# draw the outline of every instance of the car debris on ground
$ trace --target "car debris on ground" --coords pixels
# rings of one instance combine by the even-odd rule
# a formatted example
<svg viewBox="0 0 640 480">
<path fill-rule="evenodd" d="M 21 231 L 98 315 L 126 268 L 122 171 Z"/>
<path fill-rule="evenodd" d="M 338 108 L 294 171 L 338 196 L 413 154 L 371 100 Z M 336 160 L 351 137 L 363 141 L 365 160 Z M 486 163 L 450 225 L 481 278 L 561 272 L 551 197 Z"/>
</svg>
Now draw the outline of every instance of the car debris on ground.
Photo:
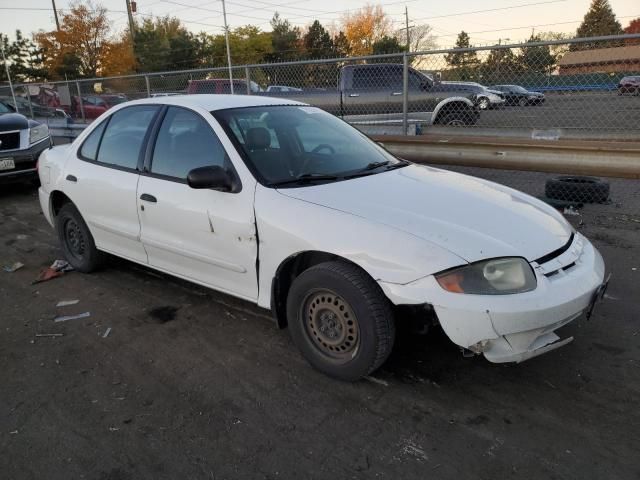
<svg viewBox="0 0 640 480">
<path fill-rule="evenodd" d="M 75 299 L 73 300 L 63 300 L 59 301 L 56 305 L 56 307 L 62 307 L 71 306 L 76 304 L 79 303 L 79 300 Z"/>
<path fill-rule="evenodd" d="M 53 321 L 57 323 L 72 320 L 90 317 L 90 312 L 85 312 L 80 314 L 74 315 L 56 317 Z"/>
<path fill-rule="evenodd" d="M 67 272 L 73 271 L 73 267 L 65 260 L 55 260 L 52 265 L 41 271 L 37 278 L 31 284 L 36 284 L 48 281 L 52 279 L 63 275 Z"/>
<path fill-rule="evenodd" d="M 20 262 L 16 262 L 12 264 L 13 265 L 3 267 L 3 270 L 8 273 L 12 273 L 24 267 L 24 264 Z"/>
</svg>

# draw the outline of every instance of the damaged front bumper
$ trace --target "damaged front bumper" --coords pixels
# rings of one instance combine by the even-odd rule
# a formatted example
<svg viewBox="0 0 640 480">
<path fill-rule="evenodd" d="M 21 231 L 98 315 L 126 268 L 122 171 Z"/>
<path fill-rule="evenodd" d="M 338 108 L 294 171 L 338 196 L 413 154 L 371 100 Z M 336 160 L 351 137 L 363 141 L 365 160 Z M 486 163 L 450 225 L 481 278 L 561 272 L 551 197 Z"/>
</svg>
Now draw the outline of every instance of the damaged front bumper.
<svg viewBox="0 0 640 480">
<path fill-rule="evenodd" d="M 464 348 L 484 355 L 490 362 L 520 362 L 558 348 L 570 342 L 572 338 L 560 341 L 555 331 L 590 310 L 595 297 L 603 291 L 605 268 L 602 257 L 589 241 L 578 233 L 572 248 L 553 262 L 569 266 L 550 273 L 549 265 L 540 266 L 533 264 L 537 280 L 537 288 L 531 292 L 509 295 L 473 295 L 448 292 L 441 288 L 432 275 L 405 285 L 379 282 L 388 297 L 396 305 L 430 302 L 444 331 L 454 343 Z"/>
</svg>

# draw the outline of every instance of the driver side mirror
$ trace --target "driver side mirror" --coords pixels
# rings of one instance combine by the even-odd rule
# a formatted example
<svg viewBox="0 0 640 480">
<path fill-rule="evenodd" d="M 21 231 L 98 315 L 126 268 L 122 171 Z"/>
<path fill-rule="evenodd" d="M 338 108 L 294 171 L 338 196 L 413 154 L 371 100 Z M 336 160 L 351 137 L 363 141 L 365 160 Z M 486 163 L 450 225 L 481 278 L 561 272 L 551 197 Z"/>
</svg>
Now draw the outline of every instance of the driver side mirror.
<svg viewBox="0 0 640 480">
<path fill-rule="evenodd" d="M 190 187 L 196 189 L 212 189 L 225 192 L 231 192 L 236 191 L 237 184 L 235 180 L 228 171 L 219 166 L 207 166 L 193 169 L 187 174 L 187 182 Z"/>
</svg>

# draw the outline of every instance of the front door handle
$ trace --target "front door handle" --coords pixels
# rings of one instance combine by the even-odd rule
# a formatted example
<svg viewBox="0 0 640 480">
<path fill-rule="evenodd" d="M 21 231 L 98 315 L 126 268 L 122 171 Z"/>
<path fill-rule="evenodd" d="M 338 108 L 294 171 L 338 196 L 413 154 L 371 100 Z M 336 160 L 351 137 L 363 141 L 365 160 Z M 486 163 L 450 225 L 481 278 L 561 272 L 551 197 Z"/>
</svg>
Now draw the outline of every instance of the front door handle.
<svg viewBox="0 0 640 480">
<path fill-rule="evenodd" d="M 391 95 L 394 96 L 400 96 L 404 93 L 400 92 L 392 92 Z"/>
<path fill-rule="evenodd" d="M 350 92 L 349 97 L 358 97 L 361 95 L 357 93 L 351 93 Z"/>
<path fill-rule="evenodd" d="M 68 175 L 66 176 L 66 180 L 72 182 L 77 183 L 77 177 L 73 176 L 75 175 Z"/>
<path fill-rule="evenodd" d="M 144 193 L 140 196 L 140 200 L 149 202 L 154 203 L 158 202 L 157 201 L 156 197 L 152 195 Z"/>
</svg>

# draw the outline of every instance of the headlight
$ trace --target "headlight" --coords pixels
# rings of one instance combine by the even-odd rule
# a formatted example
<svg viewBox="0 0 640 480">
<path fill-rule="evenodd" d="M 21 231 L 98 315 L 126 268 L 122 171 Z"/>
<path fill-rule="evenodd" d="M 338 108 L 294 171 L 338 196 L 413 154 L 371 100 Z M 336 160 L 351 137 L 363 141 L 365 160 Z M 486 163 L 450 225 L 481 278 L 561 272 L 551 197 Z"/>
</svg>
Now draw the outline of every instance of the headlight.
<svg viewBox="0 0 640 480">
<path fill-rule="evenodd" d="M 443 272 L 434 276 L 441 287 L 450 292 L 459 293 L 487 295 L 501 295 L 527 292 L 535 289 L 537 284 L 534 272 L 526 260 L 522 258 L 498 258 L 475 263 Z"/>
<path fill-rule="evenodd" d="M 46 138 L 49 136 L 49 131 L 47 125 L 38 125 L 38 126 L 30 128 L 29 133 L 29 141 L 31 145 Z"/>
</svg>

